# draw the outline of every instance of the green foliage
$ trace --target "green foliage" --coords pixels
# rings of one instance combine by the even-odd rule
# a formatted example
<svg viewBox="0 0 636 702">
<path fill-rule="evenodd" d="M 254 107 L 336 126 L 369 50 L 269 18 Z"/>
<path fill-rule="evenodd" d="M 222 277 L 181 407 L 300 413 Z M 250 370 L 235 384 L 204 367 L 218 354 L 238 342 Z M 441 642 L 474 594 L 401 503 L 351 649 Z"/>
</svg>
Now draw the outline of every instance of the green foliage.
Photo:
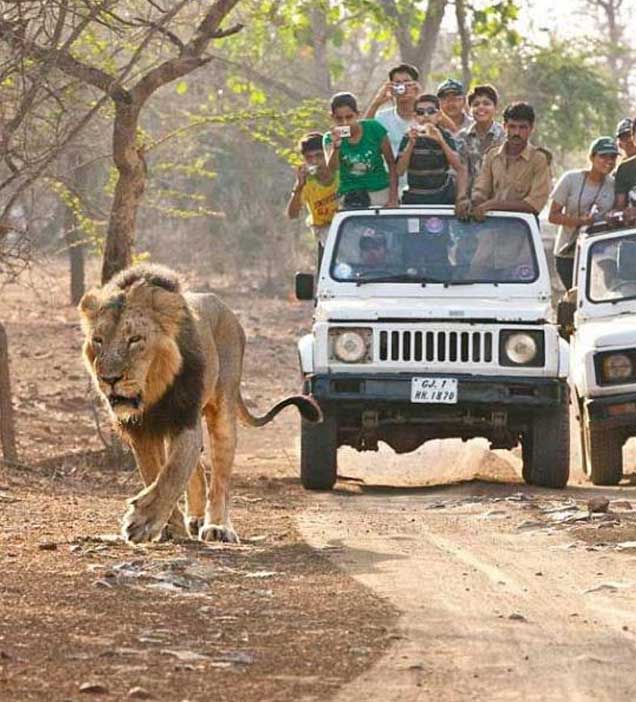
<svg viewBox="0 0 636 702">
<path fill-rule="evenodd" d="M 79 193 L 73 191 L 61 181 L 52 178 L 47 180 L 48 188 L 57 195 L 60 201 L 73 212 L 76 228 L 83 235 L 73 244 L 77 246 L 84 245 L 88 246 L 98 255 L 102 255 L 107 223 L 89 215 L 86 207 Z"/>
<path fill-rule="evenodd" d="M 472 25 L 473 45 L 485 44 L 496 38 L 502 38 L 509 47 L 517 46 L 522 38 L 512 25 L 519 17 L 519 6 L 516 0 L 502 0 L 497 3 L 487 5 L 482 9 L 474 8 L 472 12 Z"/>
<path fill-rule="evenodd" d="M 614 126 L 620 115 L 620 107 L 616 84 L 607 73 L 605 68 L 587 48 L 564 42 L 554 42 L 547 47 L 525 44 L 509 47 L 502 36 L 495 41 L 483 46 L 476 54 L 473 68 L 475 82 L 492 82 L 499 88 L 503 104 L 515 100 L 524 100 L 533 105 L 537 114 L 537 132 L 533 141 L 549 147 L 562 162 L 567 155 L 585 150 L 591 141 L 599 135 L 612 134 Z"/>
</svg>

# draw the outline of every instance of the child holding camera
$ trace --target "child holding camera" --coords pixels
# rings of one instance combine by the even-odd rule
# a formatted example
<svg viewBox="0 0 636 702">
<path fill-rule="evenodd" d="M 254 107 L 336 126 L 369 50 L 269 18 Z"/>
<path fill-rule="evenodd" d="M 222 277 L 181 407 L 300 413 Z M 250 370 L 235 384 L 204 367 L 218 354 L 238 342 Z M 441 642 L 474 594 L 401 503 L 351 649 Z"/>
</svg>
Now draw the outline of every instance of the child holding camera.
<svg viewBox="0 0 636 702">
<path fill-rule="evenodd" d="M 329 170 L 334 174 L 339 173 L 339 194 L 342 199 L 342 205 L 346 208 L 377 206 L 382 207 L 398 207 L 398 185 L 395 161 L 386 128 L 374 119 L 360 119 L 356 97 L 350 93 L 338 93 L 331 99 L 331 112 L 334 128 L 325 134 L 323 142 Z"/>
<path fill-rule="evenodd" d="M 299 142 L 299 149 L 303 158 L 303 164 L 297 169 L 296 180 L 287 207 L 287 216 L 291 219 L 296 219 L 305 205 L 308 211 L 307 224 L 312 230 L 318 242 L 320 252 L 324 245 L 331 221 L 339 206 L 338 201 L 338 180 L 337 175 L 332 174 L 327 167 L 322 146 L 323 135 L 319 132 L 312 132 L 305 135 Z"/>
<path fill-rule="evenodd" d="M 397 172 L 399 176 L 407 174 L 408 187 L 402 194 L 402 204 L 454 204 L 457 188 L 452 171 L 454 171 L 461 186 L 465 185 L 466 169 L 460 159 L 455 142 L 450 133 L 439 126 L 441 115 L 439 99 L 434 95 L 422 94 L 415 99 L 412 125 L 400 144 L 397 162 Z"/>
</svg>

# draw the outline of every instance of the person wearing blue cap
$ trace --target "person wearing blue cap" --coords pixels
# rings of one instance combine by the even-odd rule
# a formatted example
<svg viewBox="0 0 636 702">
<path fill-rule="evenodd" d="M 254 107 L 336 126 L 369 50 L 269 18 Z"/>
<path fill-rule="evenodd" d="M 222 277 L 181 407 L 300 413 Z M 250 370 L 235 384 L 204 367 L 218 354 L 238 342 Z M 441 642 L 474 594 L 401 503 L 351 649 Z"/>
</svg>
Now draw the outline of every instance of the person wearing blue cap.
<svg viewBox="0 0 636 702">
<path fill-rule="evenodd" d="M 598 137 L 590 146 L 589 156 L 591 165 L 589 169 L 572 170 L 563 174 L 550 194 L 552 200 L 548 219 L 551 223 L 559 225 L 554 251 L 557 272 L 566 290 L 572 287 L 573 277 L 574 256 L 577 238 L 581 228 L 601 219 L 614 208 L 615 184 L 611 174 L 615 167 L 619 152 L 616 142 L 611 136 Z"/>
<path fill-rule="evenodd" d="M 443 113 L 448 119 L 443 122 L 442 126 L 450 131 L 453 135 L 457 134 L 460 130 L 470 127 L 474 121 L 470 115 L 466 111 L 466 97 L 464 87 L 460 81 L 449 78 L 438 85 L 436 94 L 440 101 L 441 108 Z"/>
<path fill-rule="evenodd" d="M 624 160 L 636 155 L 636 141 L 633 136 L 632 131 L 632 120 L 629 118 L 623 118 L 618 124 L 616 130 L 616 137 L 619 149 L 621 152 Z"/>
</svg>

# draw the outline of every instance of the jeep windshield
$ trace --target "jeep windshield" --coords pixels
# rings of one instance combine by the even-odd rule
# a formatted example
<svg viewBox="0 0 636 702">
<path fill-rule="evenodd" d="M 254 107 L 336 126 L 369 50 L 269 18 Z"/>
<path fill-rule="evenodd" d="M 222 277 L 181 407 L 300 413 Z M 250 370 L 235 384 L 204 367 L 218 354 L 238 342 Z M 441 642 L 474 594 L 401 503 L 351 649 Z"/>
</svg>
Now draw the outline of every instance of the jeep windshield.
<svg viewBox="0 0 636 702">
<path fill-rule="evenodd" d="M 432 215 L 405 213 L 397 215 L 354 215 L 343 220 L 339 229 L 330 268 L 332 278 L 338 281 L 362 284 L 377 283 L 406 283 L 464 285 L 481 283 L 500 284 L 521 284 L 532 283 L 538 278 L 539 272 L 530 229 L 525 221 L 512 217 L 492 217 L 481 223 L 460 221 L 450 214 Z"/>
<path fill-rule="evenodd" d="M 587 271 L 588 269 L 587 295 L 592 303 L 615 303 L 623 300 L 636 299 L 636 234 L 632 234 L 598 241 L 592 244 L 589 249 Z"/>
</svg>

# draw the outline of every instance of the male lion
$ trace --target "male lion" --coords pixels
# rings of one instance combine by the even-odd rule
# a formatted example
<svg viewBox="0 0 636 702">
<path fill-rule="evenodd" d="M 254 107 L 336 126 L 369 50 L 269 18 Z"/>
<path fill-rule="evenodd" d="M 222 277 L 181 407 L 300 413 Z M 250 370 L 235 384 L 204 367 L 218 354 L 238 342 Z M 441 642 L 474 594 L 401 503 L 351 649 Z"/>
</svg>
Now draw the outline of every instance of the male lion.
<svg viewBox="0 0 636 702">
<path fill-rule="evenodd" d="M 296 395 L 280 402 L 262 417 L 254 417 L 246 408 L 239 390 L 245 341 L 244 331 L 233 312 L 214 294 L 183 293 L 177 275 L 165 266 L 141 265 L 124 270 L 101 288 L 86 292 L 79 305 L 85 337 L 83 356 L 97 388 L 106 401 L 113 422 L 132 449 L 145 486 L 130 502 L 121 527 L 125 540 L 140 542 L 185 532 L 183 516 L 176 502 L 185 491 L 189 533 L 197 532 L 201 540 L 239 541 L 229 518 L 229 483 L 235 452 L 237 415 L 250 426 L 263 426 L 287 405 L 296 405 L 307 420 L 321 421 L 320 408 L 308 398 Z M 204 415 L 209 433 L 213 466 L 207 487 L 201 457 L 203 446 L 200 415 Z"/>
</svg>

